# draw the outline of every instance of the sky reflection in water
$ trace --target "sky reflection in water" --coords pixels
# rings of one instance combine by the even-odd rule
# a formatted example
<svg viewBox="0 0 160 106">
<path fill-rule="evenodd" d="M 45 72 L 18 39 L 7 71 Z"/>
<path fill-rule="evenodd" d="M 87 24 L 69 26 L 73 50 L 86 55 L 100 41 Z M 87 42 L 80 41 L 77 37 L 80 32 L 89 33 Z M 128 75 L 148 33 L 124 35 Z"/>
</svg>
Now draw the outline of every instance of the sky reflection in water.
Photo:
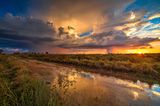
<svg viewBox="0 0 160 106">
<path fill-rule="evenodd" d="M 146 105 L 150 104 L 153 106 L 159 106 L 160 104 L 160 86 L 157 84 L 152 85 L 151 87 L 146 83 L 144 83 L 140 81 L 139 80 L 135 83 L 131 81 L 118 79 L 114 77 L 110 77 L 102 76 L 97 74 L 93 74 L 81 71 L 76 71 L 76 69 L 69 69 L 68 67 L 68 69 L 60 71 L 60 75 L 65 76 L 64 81 L 68 80 L 67 81 L 73 82 L 72 83 L 68 90 L 70 94 L 74 95 L 74 99 L 78 98 L 79 103 L 81 101 L 82 103 L 92 97 L 95 97 L 100 98 L 98 99 L 102 101 L 98 101 L 104 105 L 107 103 L 107 102 L 111 102 L 111 103 L 119 106 L 119 104 L 128 105 L 130 104 L 135 105 L 139 105 L 139 104 L 143 105 L 147 106 Z M 120 103 L 114 103 L 114 101 L 120 101 Z M 113 98 L 115 99 L 110 99 Z M 76 94 L 76 98 L 75 96 Z"/>
</svg>

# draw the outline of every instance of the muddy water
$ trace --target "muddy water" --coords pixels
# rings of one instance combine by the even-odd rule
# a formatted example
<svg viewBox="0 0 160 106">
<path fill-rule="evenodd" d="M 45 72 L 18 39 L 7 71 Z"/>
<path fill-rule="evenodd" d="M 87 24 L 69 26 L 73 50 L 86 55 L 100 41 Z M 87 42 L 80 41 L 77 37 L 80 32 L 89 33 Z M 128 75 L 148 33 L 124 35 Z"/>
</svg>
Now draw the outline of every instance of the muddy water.
<svg viewBox="0 0 160 106">
<path fill-rule="evenodd" d="M 52 87 L 58 89 L 66 102 L 67 105 L 72 106 L 160 106 L 160 86 L 155 84 L 155 85 L 150 86 L 146 83 L 141 83 L 143 82 L 138 81 L 135 83 L 131 81 L 123 80 L 113 77 L 102 76 L 97 74 L 87 73 L 83 70 L 77 70 L 76 68 L 66 67 L 62 67 L 62 66 L 56 70 L 58 73 L 55 78 L 52 82 Z"/>
</svg>

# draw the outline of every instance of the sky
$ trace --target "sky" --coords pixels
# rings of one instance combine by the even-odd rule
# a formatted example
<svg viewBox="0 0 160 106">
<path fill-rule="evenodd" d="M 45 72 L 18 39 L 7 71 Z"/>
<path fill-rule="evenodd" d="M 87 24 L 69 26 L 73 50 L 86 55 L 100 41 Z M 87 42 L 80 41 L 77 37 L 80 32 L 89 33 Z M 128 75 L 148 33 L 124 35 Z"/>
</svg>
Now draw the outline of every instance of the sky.
<svg viewBox="0 0 160 106">
<path fill-rule="evenodd" d="M 160 53 L 160 0 L 0 0 L 0 48 L 6 51 L 11 52 L 44 52 L 64 54 L 95 54 L 118 53 Z"/>
</svg>

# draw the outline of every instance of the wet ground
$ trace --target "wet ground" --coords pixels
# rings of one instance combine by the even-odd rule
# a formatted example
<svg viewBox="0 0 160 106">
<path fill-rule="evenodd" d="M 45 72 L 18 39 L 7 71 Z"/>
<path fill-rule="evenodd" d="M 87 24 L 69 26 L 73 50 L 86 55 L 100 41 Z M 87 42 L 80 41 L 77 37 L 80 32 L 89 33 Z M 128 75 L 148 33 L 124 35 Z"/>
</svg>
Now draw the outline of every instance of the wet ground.
<svg viewBox="0 0 160 106">
<path fill-rule="evenodd" d="M 126 80 L 122 80 L 114 77 L 102 76 L 98 74 L 91 73 L 87 73 L 83 70 L 77 69 L 73 67 L 69 67 L 56 64 L 52 64 L 34 61 L 29 61 L 32 62 L 32 65 L 29 65 L 30 69 L 33 70 L 38 70 L 33 72 L 33 76 L 42 78 L 44 80 L 51 85 L 52 88 L 58 87 L 58 89 L 60 89 L 64 88 L 66 90 L 62 91 L 61 89 L 62 93 L 60 94 L 64 95 L 64 97 L 70 106 L 160 106 L 160 86 L 156 84 L 150 86 L 146 83 L 142 82 L 138 80 L 136 83 L 131 81 Z"/>
</svg>

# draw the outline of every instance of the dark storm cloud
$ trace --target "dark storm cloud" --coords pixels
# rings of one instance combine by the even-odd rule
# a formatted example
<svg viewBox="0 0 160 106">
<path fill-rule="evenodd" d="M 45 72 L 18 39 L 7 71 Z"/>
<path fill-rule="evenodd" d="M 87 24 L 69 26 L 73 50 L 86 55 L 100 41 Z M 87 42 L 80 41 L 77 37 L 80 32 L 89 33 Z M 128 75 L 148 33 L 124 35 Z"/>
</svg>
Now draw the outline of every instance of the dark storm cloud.
<svg viewBox="0 0 160 106">
<path fill-rule="evenodd" d="M 89 49 L 94 48 L 102 48 L 111 49 L 113 47 L 140 47 L 144 46 L 151 47 L 151 45 L 149 45 L 149 43 L 155 41 L 160 41 L 156 38 L 143 38 L 133 37 L 133 38 L 126 36 L 122 31 L 118 31 L 112 30 L 114 31 L 107 32 L 96 34 L 80 40 L 66 45 L 67 44 L 63 44 L 59 45 L 60 47 L 71 48 L 91 48 Z M 82 42 L 84 43 L 81 43 Z"/>
<path fill-rule="evenodd" d="M 9 13 L 7 14 L 3 17 L 0 19 L 0 29 L 8 30 L 11 31 L 12 35 L 13 33 L 15 34 L 27 36 L 34 37 L 40 37 L 38 38 L 45 37 L 51 37 L 51 35 L 53 35 L 55 31 L 54 32 L 54 28 L 48 25 L 47 22 L 34 18 L 30 17 L 14 16 L 11 14 Z M 8 33 L 10 33 L 9 31 Z"/>
<path fill-rule="evenodd" d="M 23 10 L 27 11 L 27 14 L 34 17 L 20 16 L 14 16 L 10 13 L 5 15 L 4 17 L 0 18 L 0 38 L 9 40 L 6 42 L 15 42 L 15 45 L 22 44 L 24 41 L 26 46 L 27 45 L 31 47 L 31 48 L 44 47 L 50 48 L 56 46 L 64 47 L 62 46 L 65 45 L 75 45 L 73 46 L 85 45 L 82 43 L 83 39 L 84 38 L 75 40 L 71 39 L 62 39 L 61 41 L 57 40 L 56 39 L 57 36 L 55 32 L 54 26 L 52 26 L 48 25 L 46 21 L 49 19 L 53 19 L 53 23 L 56 23 L 53 25 L 61 25 L 61 22 L 65 23 L 69 21 L 70 23 L 70 19 L 73 19 L 80 24 L 80 27 L 75 27 L 83 31 L 85 30 L 92 29 L 94 24 L 100 22 L 100 24 L 105 23 L 109 20 L 108 17 L 112 17 L 112 11 L 117 10 L 115 9 L 120 9 L 127 4 L 133 0 L 121 0 L 121 2 L 118 1 L 120 0 L 114 0 L 110 1 L 106 0 L 98 0 L 100 1 L 94 0 L 46 0 L 30 0 L 29 2 L 25 2 L 26 6 L 24 6 Z M 20 4 L 15 4 L 16 0 L 13 0 L 12 6 L 8 6 L 11 8 L 11 7 L 15 7 L 19 9 L 21 3 L 23 4 L 20 0 L 18 3 Z M 90 38 L 94 40 L 97 39 L 101 41 L 100 39 L 96 38 Z M 99 21 L 102 19 L 102 22 Z"/>
<path fill-rule="evenodd" d="M 16 48 L 22 48 L 29 49 L 33 49 L 34 47 L 32 44 L 25 41 L 21 41 L 9 39 L 6 39 L 0 38 L 0 48 L 9 48 L 7 47 Z"/>
<path fill-rule="evenodd" d="M 140 29 L 148 25 L 147 19 L 148 18 L 144 19 L 145 12 L 147 11 L 142 9 L 141 11 L 132 12 L 132 4 L 136 3 L 133 1 L 140 1 L 138 0 L 33 0 L 25 1 L 23 5 L 22 0 L 13 0 L 6 2 L 4 1 L 4 5 L 0 8 L 2 11 L 2 7 L 6 11 L 10 12 L 14 14 L 19 14 L 17 15 L 13 15 L 9 13 L 4 16 L 0 18 L 0 47 L 13 47 L 33 49 L 52 49 L 53 47 L 72 48 L 107 48 L 109 51 L 113 47 L 124 47 L 129 46 L 133 47 L 150 46 L 149 44 L 150 42 L 158 40 L 156 37 L 152 38 L 149 38 L 141 34 L 144 32 Z M 79 35 L 86 32 L 91 31 L 91 35 L 82 37 L 69 35 L 69 32 L 65 30 L 65 27 L 69 26 L 73 27 Z M 141 33 L 138 35 L 142 35 L 141 37 L 135 36 L 128 36 L 128 33 L 133 30 L 131 29 L 134 28 L 136 29 L 135 33 L 139 29 Z M 57 31 L 59 27 L 64 27 L 64 30 L 65 33 L 61 34 Z M 131 13 L 135 15 L 135 19 L 131 19 Z M 126 8 L 129 3 L 130 8 Z M 3 4 L 3 3 L 0 3 L 0 7 Z M 13 9 L 15 11 L 9 11 Z M 24 16 L 18 16 L 22 14 Z M 156 27 L 153 24 L 152 27 Z M 150 17 L 151 15 L 147 16 Z"/>
<path fill-rule="evenodd" d="M 47 42 L 51 42 L 55 40 L 49 37 L 42 37 L 44 38 L 33 36 L 33 37 L 21 35 L 14 33 L 14 31 L 6 30 L 0 30 L 0 36 L 1 34 L 0 38 L 7 39 L 15 40 L 20 41 L 27 41 L 33 43 L 38 43 Z"/>
<path fill-rule="evenodd" d="M 27 48 L 32 48 L 36 46 L 37 47 L 43 44 L 45 44 L 49 42 L 53 42 L 55 39 L 55 30 L 53 26 L 46 24 L 48 23 L 41 20 L 30 17 L 13 16 L 13 15 L 9 13 L 2 17 L 0 19 L 0 36 L 1 42 L 0 46 L 4 45 L 4 43 L 2 45 L 2 42 L 7 42 L 6 43 L 5 45 L 11 47 L 16 47 L 14 46 L 21 47 L 17 45 L 24 45 L 28 45 Z M 24 42 L 26 43 L 23 43 Z"/>
<path fill-rule="evenodd" d="M 123 46 L 147 46 L 149 42 L 151 42 L 159 39 L 155 38 L 142 38 L 134 37 L 132 38 L 125 35 L 126 34 L 121 31 L 110 31 L 112 32 L 102 33 L 95 36 L 93 36 L 93 40 L 94 39 L 96 43 L 95 44 L 100 47 L 112 47 L 116 46 L 114 47 Z"/>
</svg>

